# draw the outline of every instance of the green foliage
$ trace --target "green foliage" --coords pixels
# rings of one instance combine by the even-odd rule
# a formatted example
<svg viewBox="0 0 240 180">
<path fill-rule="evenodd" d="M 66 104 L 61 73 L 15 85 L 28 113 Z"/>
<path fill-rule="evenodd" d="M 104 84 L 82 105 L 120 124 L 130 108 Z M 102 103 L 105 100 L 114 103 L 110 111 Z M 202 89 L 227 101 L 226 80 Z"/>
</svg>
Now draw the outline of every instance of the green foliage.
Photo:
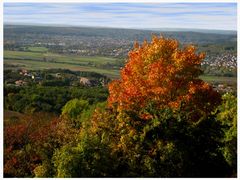
<svg viewBox="0 0 240 180">
<path fill-rule="evenodd" d="M 106 107 L 106 103 L 100 103 L 93 105 L 89 105 L 87 101 L 76 99 L 70 100 L 63 109 L 65 118 L 55 121 L 51 121 L 44 126 L 40 124 L 36 121 L 28 126 L 18 126 L 5 129 L 5 162 L 4 169 L 5 177 L 9 177 L 13 176 L 20 177 L 126 177 L 223 177 L 236 176 L 236 119 L 236 98 L 229 94 L 223 95 L 223 102 L 218 108 L 218 112 L 202 117 L 196 122 L 191 120 L 191 115 L 180 108 L 176 110 L 170 108 L 156 109 L 154 103 L 149 103 L 147 107 L 140 111 L 151 114 L 153 118 L 146 120 L 133 111 L 118 111 L 114 108 L 110 108 Z M 70 120 L 78 121 L 81 128 L 77 130 Z M 39 99 L 39 95 L 32 98 Z"/>
<path fill-rule="evenodd" d="M 226 160 L 231 167 L 232 169 L 232 175 L 235 176 L 237 172 L 237 99 L 238 98 L 228 93 L 222 96 L 223 102 L 218 108 L 219 113 L 217 117 L 219 122 L 221 123 L 223 127 L 224 135 L 225 135 L 223 140 L 224 146 L 222 149 L 224 157 L 226 158 Z"/>
<path fill-rule="evenodd" d="M 68 101 L 62 109 L 62 117 L 66 118 L 70 120 L 74 127 L 79 127 L 81 122 L 79 122 L 79 120 L 81 117 L 81 113 L 89 109 L 89 103 L 86 101 L 84 100 L 74 99 L 69 101 Z"/>
<path fill-rule="evenodd" d="M 93 133 L 94 129 L 91 125 L 91 123 L 88 118 L 88 121 L 83 121 L 81 126 L 80 133 L 77 138 L 77 142 L 71 142 L 66 145 L 61 147 L 60 149 L 55 151 L 53 159 L 54 166 L 56 170 L 56 177 L 96 177 L 109 176 L 109 173 L 112 177 L 117 173 L 113 173 L 113 169 L 117 166 L 115 164 L 118 160 L 111 155 L 111 150 L 109 146 L 110 141 L 109 134 L 113 133 L 111 129 L 108 130 L 101 135 Z M 98 111 L 103 110 L 105 105 L 104 102 L 96 105 Z M 105 121 L 101 123 L 105 124 Z"/>
<path fill-rule="evenodd" d="M 27 119 L 20 117 L 5 124 L 4 135 L 4 177 L 11 177 L 91 177 L 223 177 L 236 176 L 237 158 L 237 99 L 228 93 L 222 97 L 222 103 L 215 112 L 211 112 L 220 101 L 216 92 L 211 89 L 212 94 L 205 90 L 203 94 L 194 93 L 203 86 L 191 87 L 188 91 L 183 85 L 179 85 L 177 90 L 173 86 L 172 91 L 166 91 L 158 97 L 167 101 L 169 92 L 175 93 L 183 91 L 187 93 L 191 92 L 194 97 L 194 103 L 185 104 L 181 97 L 177 99 L 178 105 L 165 106 L 166 101 L 162 102 L 163 106 L 157 106 L 158 98 L 151 98 L 151 86 L 145 88 L 147 94 L 143 99 L 149 98 L 143 106 L 127 98 L 126 93 L 120 94 L 130 104 L 138 108 L 119 108 L 122 102 L 118 103 L 113 103 L 111 107 L 106 106 L 107 89 L 99 87 L 92 88 L 78 87 L 43 87 L 39 86 L 19 87 L 5 87 L 4 91 L 5 99 L 4 107 L 11 110 L 33 114 Z M 40 119 L 41 113 L 35 115 L 35 111 L 47 111 L 61 114 L 61 118 L 50 118 L 46 116 Z M 7 71 L 8 79 L 18 78 L 16 73 L 12 75 Z M 212 101 L 204 101 L 204 98 L 210 99 L 216 93 L 217 98 Z M 137 81 L 131 89 L 139 85 L 139 91 L 142 87 Z M 49 76 L 49 80 L 45 81 L 49 86 L 53 82 Z M 186 53 L 189 62 L 191 53 Z M 169 88 L 171 83 L 165 83 L 166 88 Z M 93 78 L 99 74 L 90 73 Z M 204 84 L 204 88 L 208 90 L 209 85 Z M 134 76 L 126 76 L 126 79 L 134 78 Z M 123 80 L 123 84 L 128 86 L 127 81 Z M 40 53 L 34 53 L 37 59 Z M 159 73 L 154 73 L 154 76 L 158 77 Z M 160 81 L 155 82 L 157 88 Z M 11 52 L 7 52 L 6 56 L 9 56 Z M 111 62 L 103 66 L 110 66 Z M 52 70 L 53 74 L 59 70 Z M 192 99 L 187 95 L 185 99 Z M 18 52 L 22 55 L 27 52 Z M 173 72 L 173 77 L 178 78 Z M 146 77 L 140 76 L 140 80 Z M 155 81 L 155 77 L 149 80 Z M 160 89 L 155 88 L 156 93 Z M 136 89 L 135 94 L 140 93 Z M 201 105 L 204 109 L 198 109 Z M 150 54 L 142 52 L 146 55 Z"/>
<path fill-rule="evenodd" d="M 83 100 L 75 99 L 68 101 L 62 109 L 62 116 L 66 116 L 71 119 L 77 119 L 80 114 L 83 110 L 87 109 L 89 105 L 87 101 Z"/>
<path fill-rule="evenodd" d="M 80 162 L 81 158 L 80 150 L 77 148 L 66 145 L 61 148 L 61 150 L 57 150 L 54 155 L 53 157 L 54 165 L 56 168 L 57 173 L 56 176 L 59 177 L 63 178 L 64 177 L 77 177 L 82 174 L 79 174 L 81 161 Z"/>
<path fill-rule="evenodd" d="M 44 161 L 33 170 L 34 176 L 38 178 L 44 178 L 51 177 L 52 175 L 53 167 L 52 169 L 52 164 L 50 160 L 51 159 L 44 159 Z"/>
<path fill-rule="evenodd" d="M 17 87 L 5 86 L 4 89 L 5 96 L 4 101 L 4 105 L 5 109 L 20 112 L 30 113 L 42 111 L 47 112 L 53 112 L 59 115 L 63 106 L 70 100 L 76 98 L 87 100 L 91 104 L 106 101 L 108 93 L 106 88 L 100 87 L 93 87 L 89 88 L 83 87 L 73 87 L 69 88 L 61 87 L 44 87 L 40 86 L 22 87 Z"/>
<path fill-rule="evenodd" d="M 136 142 L 133 144 L 139 144 L 139 147 L 143 147 L 143 151 L 140 151 L 141 157 L 147 158 L 148 162 L 152 162 L 150 167 L 151 171 L 149 171 L 149 163 L 147 167 L 142 166 L 145 174 L 142 176 L 173 177 L 215 177 L 224 175 L 226 165 L 218 149 L 220 144 L 219 139 L 221 136 L 220 125 L 215 123 L 215 116 L 202 118 L 197 124 L 191 123 L 191 122 L 187 114 L 180 112 L 173 112 L 170 110 L 164 110 L 154 119 L 146 123 L 140 135 L 141 142 Z M 145 160 L 139 159 L 135 162 L 144 162 Z M 218 170 L 222 168 L 221 174 Z M 135 157 L 131 155 L 130 157 Z"/>
<path fill-rule="evenodd" d="M 57 171 L 57 177 L 153 177 L 223 177 L 229 175 L 229 167 L 224 158 L 219 148 L 222 147 L 221 138 L 223 135 L 221 129 L 221 124 L 216 121 L 216 115 L 211 115 L 203 118 L 196 123 L 191 122 L 187 113 L 183 113 L 181 110 L 174 112 L 170 109 L 159 111 L 148 109 L 151 112 L 155 114 L 155 118 L 147 121 L 140 118 L 138 115 L 131 112 L 123 112 L 119 113 L 111 109 L 106 109 L 99 107 L 91 119 L 91 121 L 84 121 L 76 145 L 69 144 L 56 151 L 54 157 L 54 164 Z"/>
</svg>

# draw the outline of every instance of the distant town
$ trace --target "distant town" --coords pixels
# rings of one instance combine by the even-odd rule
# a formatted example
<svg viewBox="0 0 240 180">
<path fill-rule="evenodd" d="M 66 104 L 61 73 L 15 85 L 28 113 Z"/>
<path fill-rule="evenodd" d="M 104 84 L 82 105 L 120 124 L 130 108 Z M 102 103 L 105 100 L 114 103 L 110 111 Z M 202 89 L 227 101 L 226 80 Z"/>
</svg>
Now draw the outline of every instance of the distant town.
<svg viewBox="0 0 240 180">
<path fill-rule="evenodd" d="M 102 86 L 106 86 L 110 79 L 115 79 L 119 77 L 119 72 L 125 63 L 129 52 L 133 47 L 134 42 L 138 41 L 140 43 L 151 38 L 152 34 L 160 34 L 169 37 L 178 39 L 184 46 L 188 44 L 196 45 L 199 52 L 203 52 L 207 55 L 201 65 L 203 72 L 202 79 L 212 84 L 215 89 L 220 92 L 236 92 L 237 62 L 237 46 L 235 34 L 222 34 L 190 32 L 160 32 L 160 31 L 100 28 L 72 27 L 73 28 L 63 27 L 50 27 L 20 26 L 8 25 L 3 27 L 6 33 L 4 33 L 4 63 L 5 75 L 5 85 L 24 86 L 35 84 L 41 85 L 74 86 L 84 86 L 89 87 Z M 91 76 L 90 73 L 96 73 L 96 76 Z"/>
<path fill-rule="evenodd" d="M 105 87 L 110 80 L 110 79 L 105 76 L 95 73 L 89 73 L 85 72 L 83 73 L 79 72 L 75 72 L 68 70 L 59 69 L 55 69 L 40 71 L 29 70 L 23 69 L 19 69 L 21 70 L 6 70 L 5 73 L 5 85 L 8 86 L 27 86 L 31 85 L 36 84 L 44 86 L 76 86 L 97 87 Z"/>
</svg>

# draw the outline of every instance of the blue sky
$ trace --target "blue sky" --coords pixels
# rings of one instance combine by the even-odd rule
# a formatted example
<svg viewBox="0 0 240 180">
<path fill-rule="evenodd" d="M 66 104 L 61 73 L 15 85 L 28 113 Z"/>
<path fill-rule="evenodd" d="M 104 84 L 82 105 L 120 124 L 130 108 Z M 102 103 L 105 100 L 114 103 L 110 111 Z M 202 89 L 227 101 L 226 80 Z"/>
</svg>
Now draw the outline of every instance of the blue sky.
<svg viewBox="0 0 240 180">
<path fill-rule="evenodd" d="M 206 29 L 233 30 L 237 30 L 237 7 L 236 3 L 4 3 L 4 23 L 27 24 L 39 24 L 62 25 L 85 26 L 117 27 L 122 28 L 183 28 Z"/>
</svg>

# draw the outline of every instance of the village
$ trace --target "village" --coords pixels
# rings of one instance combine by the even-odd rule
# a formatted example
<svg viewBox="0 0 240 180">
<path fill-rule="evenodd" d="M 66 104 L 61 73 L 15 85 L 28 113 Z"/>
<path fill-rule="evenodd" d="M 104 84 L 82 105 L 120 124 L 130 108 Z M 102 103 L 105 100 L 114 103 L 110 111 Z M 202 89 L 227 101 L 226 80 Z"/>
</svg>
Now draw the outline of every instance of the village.
<svg viewBox="0 0 240 180">
<path fill-rule="evenodd" d="M 40 70 L 35 71 L 33 70 L 19 69 L 21 70 L 6 70 L 5 76 L 4 79 L 4 84 L 7 86 L 27 86 L 31 85 L 36 84 L 44 86 L 79 86 L 94 87 L 98 86 L 105 87 L 109 81 L 109 79 L 105 76 L 96 73 L 86 72 L 75 72 L 68 70 L 59 69 L 59 70 L 55 69 L 47 70 L 40 71 Z"/>
<path fill-rule="evenodd" d="M 40 71 L 40 70 L 35 71 L 33 70 L 19 69 L 21 70 L 5 70 L 4 83 L 7 86 L 17 86 L 15 87 L 24 86 L 38 85 L 45 86 L 67 86 L 98 87 L 107 87 L 108 82 L 111 80 L 105 76 L 96 73 L 88 72 L 74 72 L 69 70 L 59 69 L 53 69 Z M 231 82 L 217 81 L 208 81 L 213 87 L 213 89 L 220 93 L 236 93 L 236 89 L 235 84 Z"/>
<path fill-rule="evenodd" d="M 237 58 L 236 54 L 230 53 L 224 53 L 220 55 L 208 55 L 202 63 L 202 67 L 203 67 L 206 74 L 217 75 L 226 76 L 230 77 L 228 76 L 234 77 L 232 76 L 237 76 Z"/>
<path fill-rule="evenodd" d="M 222 83 L 217 83 L 219 82 L 215 83 L 212 84 L 213 88 L 213 89 L 222 94 L 229 93 L 235 94 L 236 92 L 236 90 L 233 85 Z"/>
</svg>

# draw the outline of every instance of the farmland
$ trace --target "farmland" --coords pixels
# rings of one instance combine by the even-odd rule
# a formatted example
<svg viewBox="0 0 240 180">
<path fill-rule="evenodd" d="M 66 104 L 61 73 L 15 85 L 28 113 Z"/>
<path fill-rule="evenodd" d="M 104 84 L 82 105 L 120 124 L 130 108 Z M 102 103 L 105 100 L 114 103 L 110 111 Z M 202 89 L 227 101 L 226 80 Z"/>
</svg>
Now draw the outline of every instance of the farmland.
<svg viewBox="0 0 240 180">
<path fill-rule="evenodd" d="M 36 47 L 34 52 L 26 51 L 14 51 L 4 50 L 4 60 L 5 69 L 16 69 L 16 67 L 19 69 L 37 70 L 50 69 L 58 69 L 56 68 L 65 69 L 69 69 L 75 71 L 83 71 L 94 72 L 106 75 L 110 78 L 115 79 L 119 77 L 119 71 L 120 67 L 116 65 L 118 61 L 119 62 L 123 60 L 115 58 L 109 57 L 103 57 L 97 56 L 89 57 L 74 55 L 70 55 L 53 53 L 40 51 L 36 52 Z M 237 77 L 230 77 L 214 76 L 204 75 L 200 78 L 208 82 L 215 82 L 229 84 L 236 86 L 237 81 Z"/>
<path fill-rule="evenodd" d="M 106 75 L 111 78 L 117 78 L 119 75 L 119 69 L 124 66 L 125 60 L 135 41 L 142 43 L 144 39 L 149 41 L 152 35 L 162 35 L 171 38 L 176 38 L 184 46 L 188 44 L 192 44 L 197 47 L 198 52 L 206 52 L 206 57 L 202 64 L 205 75 L 216 76 L 221 76 L 236 77 L 236 59 L 237 49 L 236 32 L 200 31 L 196 32 L 192 31 L 165 31 L 164 29 L 146 30 L 107 28 L 75 27 L 56 27 L 34 26 L 6 25 L 4 28 L 4 64 L 6 69 L 21 69 L 23 68 L 31 70 L 57 68 L 62 68 L 77 71 L 92 71 Z"/>
<path fill-rule="evenodd" d="M 201 66 L 204 73 L 200 78 L 209 83 L 219 92 L 232 92 L 236 95 L 237 87 L 237 79 L 236 75 L 237 69 L 237 52 L 236 33 L 219 33 L 210 31 L 208 32 L 177 32 L 173 31 L 169 32 L 165 32 L 160 30 L 151 31 L 145 30 L 139 30 L 92 28 L 85 28 L 81 27 L 67 28 L 23 26 L 4 26 L 5 30 L 4 37 L 4 67 L 6 80 L 4 84 L 17 86 L 21 82 L 30 85 L 30 84 L 67 86 L 78 86 L 83 72 L 90 73 L 98 73 L 96 81 L 101 82 L 101 74 L 110 79 L 118 79 L 120 76 L 120 70 L 125 64 L 129 52 L 132 48 L 135 41 L 142 43 L 144 39 L 149 40 L 152 34 L 162 34 L 167 37 L 173 37 L 180 41 L 183 47 L 187 44 L 194 44 L 197 48 L 197 52 L 205 52 L 206 56 Z M 28 76 L 18 75 L 24 70 L 28 70 Z M 57 78 L 57 74 L 61 74 L 62 78 Z M 40 80 L 30 78 L 33 75 Z M 70 75 L 66 70 L 70 70 L 76 73 L 70 72 Z M 88 76 L 82 76 L 92 79 Z M 107 81 L 102 84 L 107 84 Z M 67 74 L 64 74 L 65 70 Z"/>
<path fill-rule="evenodd" d="M 34 52 L 47 52 L 48 50 L 48 48 L 44 47 L 28 47 L 28 50 Z"/>
<path fill-rule="evenodd" d="M 199 77 L 205 81 L 210 82 L 222 82 L 222 83 L 226 82 L 234 84 L 238 83 L 237 82 L 237 78 L 235 77 L 228 77 L 214 76 L 202 75 L 204 76 L 201 76 Z"/>
<path fill-rule="evenodd" d="M 75 55 L 64 55 L 53 53 L 34 52 L 14 51 L 9 51 L 5 50 L 4 53 L 4 57 L 5 61 L 4 62 L 6 69 L 12 68 L 17 66 L 20 70 L 22 68 L 32 70 L 36 70 L 56 68 L 68 69 L 76 71 L 88 71 L 100 73 L 108 76 L 112 78 L 116 78 L 119 74 L 119 70 L 117 69 L 116 62 L 121 60 L 115 58 L 103 57 L 95 56 L 97 57 L 83 57 Z"/>
</svg>

